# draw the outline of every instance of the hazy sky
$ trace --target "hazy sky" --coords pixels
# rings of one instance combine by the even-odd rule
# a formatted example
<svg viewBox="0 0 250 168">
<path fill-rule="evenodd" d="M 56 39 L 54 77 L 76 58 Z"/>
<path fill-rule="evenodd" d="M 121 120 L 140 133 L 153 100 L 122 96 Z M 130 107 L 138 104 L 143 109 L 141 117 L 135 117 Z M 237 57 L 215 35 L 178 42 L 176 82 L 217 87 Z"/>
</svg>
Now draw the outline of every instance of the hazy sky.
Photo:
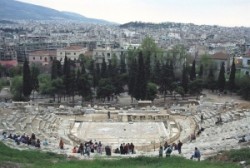
<svg viewBox="0 0 250 168">
<path fill-rule="evenodd" d="M 134 21 L 157 22 L 155 23 L 170 21 L 177 22 L 201 24 L 232 26 L 250 26 L 250 0 L 19 0 L 21 1 L 48 7 L 62 11 L 69 11 L 78 13 L 88 17 L 102 19 L 119 23 L 125 23 L 130 21 Z"/>
</svg>

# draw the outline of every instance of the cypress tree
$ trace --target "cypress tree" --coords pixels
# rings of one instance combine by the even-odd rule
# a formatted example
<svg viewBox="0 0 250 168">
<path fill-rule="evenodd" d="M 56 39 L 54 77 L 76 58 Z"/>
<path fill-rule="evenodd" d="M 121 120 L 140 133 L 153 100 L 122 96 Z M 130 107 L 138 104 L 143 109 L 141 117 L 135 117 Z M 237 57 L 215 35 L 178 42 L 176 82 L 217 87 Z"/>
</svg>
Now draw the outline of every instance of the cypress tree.
<svg viewBox="0 0 250 168">
<path fill-rule="evenodd" d="M 121 55 L 120 60 L 120 74 L 123 74 L 127 72 L 125 60 L 125 56 L 123 55 Z"/>
<path fill-rule="evenodd" d="M 38 91 L 39 89 L 39 84 L 38 77 L 39 73 L 40 73 L 38 68 L 36 66 L 32 66 L 31 69 L 31 76 L 32 86 L 32 90 Z"/>
<path fill-rule="evenodd" d="M 61 65 L 60 61 L 56 60 L 54 60 L 52 61 L 51 74 L 51 79 L 55 79 L 62 76 L 62 72 Z"/>
<path fill-rule="evenodd" d="M 216 83 L 213 71 L 213 69 L 211 66 L 209 69 L 209 72 L 207 80 L 207 88 L 211 89 L 213 93 L 214 89 L 216 89 Z"/>
<path fill-rule="evenodd" d="M 202 80 L 203 74 L 203 64 L 201 64 L 200 67 L 199 74 L 199 78 L 201 78 Z"/>
<path fill-rule="evenodd" d="M 170 71 L 169 64 L 167 61 L 166 63 L 162 65 L 161 78 L 161 85 L 160 89 L 162 93 L 163 91 L 164 97 L 164 102 L 166 97 L 167 91 L 170 87 L 170 80 L 169 82 L 170 76 Z"/>
<path fill-rule="evenodd" d="M 218 83 L 217 81 L 219 91 L 222 92 L 224 91 L 225 87 L 225 72 L 224 61 L 221 65 L 221 66 L 218 78 Z"/>
<path fill-rule="evenodd" d="M 70 94 L 71 78 L 71 73 L 70 64 L 70 60 L 66 57 L 68 56 L 65 56 L 63 70 L 63 75 L 64 73 L 63 80 L 65 88 L 65 91 L 68 96 Z"/>
<path fill-rule="evenodd" d="M 129 75 L 128 79 L 129 77 L 128 85 L 129 93 L 131 97 L 134 97 L 135 95 L 135 84 L 136 80 L 137 66 L 137 60 L 135 59 L 133 59 L 129 67 Z"/>
<path fill-rule="evenodd" d="M 161 77 L 161 64 L 159 60 L 156 60 L 155 63 L 154 70 L 152 76 L 152 81 L 157 84 L 160 85 Z"/>
<path fill-rule="evenodd" d="M 192 65 L 192 66 L 190 74 L 190 80 L 192 81 L 196 79 L 196 63 L 194 59 Z"/>
<path fill-rule="evenodd" d="M 28 61 L 26 60 L 28 59 L 25 59 L 23 67 L 23 94 L 27 99 L 30 95 L 32 90 L 32 83 L 30 70 Z"/>
<path fill-rule="evenodd" d="M 101 66 L 101 78 L 107 78 L 107 67 L 105 59 L 103 58 Z"/>
<path fill-rule="evenodd" d="M 188 91 L 188 78 L 187 69 L 185 65 L 183 65 L 182 78 L 182 86 L 184 90 L 185 93 L 189 92 Z"/>
<path fill-rule="evenodd" d="M 229 84 L 228 82 L 229 86 L 229 90 L 232 91 L 235 89 L 235 75 L 236 71 L 235 62 L 235 58 L 233 58 L 233 62 L 232 62 L 230 74 L 229 79 Z"/>
<path fill-rule="evenodd" d="M 135 91 L 134 90 L 135 95 L 134 95 L 137 100 L 145 100 L 146 97 L 147 83 L 145 75 L 145 66 L 143 56 L 141 51 L 139 52 L 138 61 L 138 67 L 136 76 L 135 89 L 134 87 Z"/>
<path fill-rule="evenodd" d="M 148 82 L 150 80 L 151 74 L 151 66 L 150 61 L 151 63 L 150 55 L 150 51 L 147 56 L 146 54 L 145 65 L 145 80 Z"/>
</svg>

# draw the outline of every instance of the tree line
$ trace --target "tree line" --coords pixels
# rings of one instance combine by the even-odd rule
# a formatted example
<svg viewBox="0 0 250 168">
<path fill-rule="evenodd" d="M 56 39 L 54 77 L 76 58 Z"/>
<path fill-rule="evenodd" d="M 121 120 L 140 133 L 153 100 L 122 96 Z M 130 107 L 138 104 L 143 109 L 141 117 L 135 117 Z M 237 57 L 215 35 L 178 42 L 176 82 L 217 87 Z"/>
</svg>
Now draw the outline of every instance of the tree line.
<svg viewBox="0 0 250 168">
<path fill-rule="evenodd" d="M 176 46 L 167 52 L 163 52 L 154 42 L 153 39 L 148 37 L 143 42 L 140 48 L 136 49 L 128 49 L 127 53 L 120 56 L 120 59 L 114 54 L 110 60 L 103 59 L 102 64 L 97 64 L 94 60 L 83 57 L 78 60 L 72 60 L 65 56 L 63 65 L 61 61 L 55 60 L 52 62 L 50 74 L 46 74 L 40 73 L 38 68 L 34 65 L 30 65 L 26 59 L 23 65 L 22 71 L 18 70 L 12 80 L 11 90 L 14 96 L 13 100 L 28 100 L 32 97 L 32 93 L 36 91 L 43 95 L 47 95 L 53 98 L 53 101 L 61 102 L 62 99 L 74 102 L 76 95 L 81 96 L 82 102 L 97 99 L 101 101 L 108 101 L 112 100 L 121 93 L 127 91 L 132 99 L 141 100 L 154 100 L 158 94 L 162 94 L 165 99 L 168 94 L 174 96 L 178 94 L 184 97 L 186 94 L 199 95 L 204 88 L 220 92 L 238 92 L 244 98 L 250 100 L 250 80 L 248 75 L 240 76 L 236 71 L 234 58 L 228 75 L 226 72 L 224 63 L 221 64 L 220 70 L 218 75 L 215 74 L 215 69 L 210 59 L 206 56 L 202 57 L 198 65 L 196 59 L 194 59 L 187 54 L 183 46 Z"/>
</svg>

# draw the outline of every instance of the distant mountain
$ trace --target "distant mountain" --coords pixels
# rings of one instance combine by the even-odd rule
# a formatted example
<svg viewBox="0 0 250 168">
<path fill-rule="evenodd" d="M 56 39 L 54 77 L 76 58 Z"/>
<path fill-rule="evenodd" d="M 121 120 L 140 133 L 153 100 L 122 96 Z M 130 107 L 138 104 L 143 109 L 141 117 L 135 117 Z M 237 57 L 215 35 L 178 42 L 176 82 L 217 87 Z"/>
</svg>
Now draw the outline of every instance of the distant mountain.
<svg viewBox="0 0 250 168">
<path fill-rule="evenodd" d="M 53 9 L 40 6 L 27 3 L 25 3 L 13 0 L 0 0 L 0 19 L 5 20 L 72 20 L 84 22 L 89 23 L 108 24 L 112 23 L 104 20 L 88 18 L 81 15 L 69 12 L 61 12 Z"/>
<path fill-rule="evenodd" d="M 74 18 L 74 20 L 80 20 L 87 23 L 91 23 L 95 22 L 93 23 L 98 23 L 102 24 L 105 23 L 112 24 L 116 24 L 118 23 L 109 22 L 105 20 L 100 19 L 90 18 L 84 16 L 76 13 L 64 11 L 60 12 L 63 13 L 65 15 L 66 15 L 71 18 Z"/>
</svg>

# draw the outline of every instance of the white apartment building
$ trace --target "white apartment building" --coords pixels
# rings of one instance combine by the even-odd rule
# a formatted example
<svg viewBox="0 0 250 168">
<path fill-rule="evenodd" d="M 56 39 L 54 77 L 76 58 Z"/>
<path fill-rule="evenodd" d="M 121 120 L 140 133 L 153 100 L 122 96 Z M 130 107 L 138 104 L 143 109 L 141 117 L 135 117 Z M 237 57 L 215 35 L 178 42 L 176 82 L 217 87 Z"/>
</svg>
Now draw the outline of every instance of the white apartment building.
<svg viewBox="0 0 250 168">
<path fill-rule="evenodd" d="M 250 75 L 250 54 L 248 54 L 242 57 L 242 66 L 241 71 L 243 74 L 247 74 Z"/>
<path fill-rule="evenodd" d="M 61 61 L 63 64 L 65 56 L 67 56 L 68 59 L 74 60 L 78 60 L 80 55 L 83 54 L 85 54 L 87 51 L 87 49 L 83 47 L 79 46 L 69 46 L 61 49 L 57 49 L 57 60 Z"/>
<path fill-rule="evenodd" d="M 120 60 L 121 56 L 124 55 L 125 51 L 124 49 L 113 49 L 109 47 L 105 48 L 98 48 L 93 50 L 93 61 L 94 59 L 96 63 L 101 64 L 103 60 L 104 57 L 106 63 L 109 63 L 109 59 L 110 61 L 111 59 L 114 54 L 117 58 L 117 60 Z"/>
</svg>

